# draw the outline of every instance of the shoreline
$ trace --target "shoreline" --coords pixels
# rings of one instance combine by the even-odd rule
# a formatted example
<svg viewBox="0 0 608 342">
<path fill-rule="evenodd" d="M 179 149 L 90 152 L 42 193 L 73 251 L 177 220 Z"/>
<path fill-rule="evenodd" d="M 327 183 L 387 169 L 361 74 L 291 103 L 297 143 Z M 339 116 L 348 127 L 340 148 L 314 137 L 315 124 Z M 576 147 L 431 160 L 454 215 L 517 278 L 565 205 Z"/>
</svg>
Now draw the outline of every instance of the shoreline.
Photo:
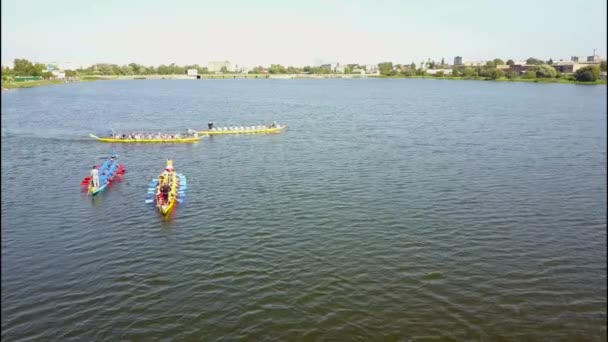
<svg viewBox="0 0 608 342">
<path fill-rule="evenodd" d="M 456 81 L 479 81 L 502 82 L 544 83 L 588 85 L 607 85 L 607 80 L 598 80 L 594 82 L 582 82 L 560 78 L 544 78 L 530 79 L 518 78 L 510 79 L 506 78 L 492 79 L 481 77 L 455 77 L 415 76 L 404 76 L 400 75 L 394 76 L 372 75 L 315 74 L 204 74 L 200 75 L 200 80 L 245 79 L 422 79 Z M 199 78 L 185 75 L 133 75 L 131 76 L 83 76 L 74 80 L 45 80 L 25 82 L 18 82 L 2 83 L 2 91 L 13 89 L 28 88 L 51 85 L 98 81 L 105 80 L 157 80 L 161 79 L 180 80 L 197 80 Z"/>
</svg>

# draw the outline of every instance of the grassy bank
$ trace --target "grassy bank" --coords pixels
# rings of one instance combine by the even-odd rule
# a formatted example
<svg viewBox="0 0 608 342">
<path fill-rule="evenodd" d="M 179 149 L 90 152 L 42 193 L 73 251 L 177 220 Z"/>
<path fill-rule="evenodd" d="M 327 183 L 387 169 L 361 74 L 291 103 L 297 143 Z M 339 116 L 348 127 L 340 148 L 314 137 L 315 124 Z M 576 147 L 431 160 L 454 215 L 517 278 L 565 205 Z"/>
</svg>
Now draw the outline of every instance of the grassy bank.
<svg viewBox="0 0 608 342">
<path fill-rule="evenodd" d="M 41 86 L 55 84 L 61 84 L 66 82 L 59 80 L 41 80 L 39 81 L 17 82 L 4 82 L 2 83 L 2 87 L 7 89 L 26 88 L 36 87 Z"/>
<path fill-rule="evenodd" d="M 31 87 L 45 86 L 47 85 L 62 84 L 81 82 L 88 82 L 93 81 L 113 79 L 117 79 L 117 77 L 107 78 L 109 77 L 84 76 L 78 79 L 69 81 L 63 80 L 41 80 L 37 81 L 15 82 L 2 82 L 2 89 L 33 88 Z"/>
<path fill-rule="evenodd" d="M 594 82 L 580 82 L 575 80 L 571 80 L 563 78 L 544 78 L 528 79 L 519 77 L 510 79 L 505 77 L 494 79 L 483 77 L 476 76 L 470 77 L 444 77 L 440 77 L 425 75 L 427 76 L 406 76 L 399 75 L 395 76 L 373 76 L 379 78 L 400 78 L 423 79 L 446 80 L 468 80 L 487 81 L 510 82 L 547 83 L 577 84 L 586 85 L 606 85 L 608 81 L 604 80 L 598 80 Z"/>
</svg>

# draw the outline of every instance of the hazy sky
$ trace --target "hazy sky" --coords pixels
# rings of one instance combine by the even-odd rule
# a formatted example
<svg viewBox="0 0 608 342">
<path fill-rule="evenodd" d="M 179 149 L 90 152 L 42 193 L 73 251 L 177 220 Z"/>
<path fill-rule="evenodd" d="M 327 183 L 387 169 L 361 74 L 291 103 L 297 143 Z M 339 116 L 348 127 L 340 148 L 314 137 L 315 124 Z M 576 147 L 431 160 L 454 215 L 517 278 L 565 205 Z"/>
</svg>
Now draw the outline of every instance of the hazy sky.
<svg viewBox="0 0 608 342">
<path fill-rule="evenodd" d="M 374 64 L 383 61 L 398 63 L 420 62 L 429 58 L 439 61 L 442 57 L 451 62 L 456 54 L 466 60 L 480 60 L 498 57 L 505 59 L 524 59 L 531 56 L 544 59 L 569 59 L 571 55 L 590 56 L 594 47 L 601 56 L 606 56 L 606 0 L 466 0 L 372 1 L 292 0 L 222 0 L 208 1 L 186 0 L 2 0 L 2 64 L 10 64 L 14 58 L 25 58 L 40 62 L 71 62 L 80 65 L 103 63 L 159 65 L 173 63 L 206 65 L 208 61 L 227 60 L 240 65 L 312 65 L 315 61 Z"/>
</svg>

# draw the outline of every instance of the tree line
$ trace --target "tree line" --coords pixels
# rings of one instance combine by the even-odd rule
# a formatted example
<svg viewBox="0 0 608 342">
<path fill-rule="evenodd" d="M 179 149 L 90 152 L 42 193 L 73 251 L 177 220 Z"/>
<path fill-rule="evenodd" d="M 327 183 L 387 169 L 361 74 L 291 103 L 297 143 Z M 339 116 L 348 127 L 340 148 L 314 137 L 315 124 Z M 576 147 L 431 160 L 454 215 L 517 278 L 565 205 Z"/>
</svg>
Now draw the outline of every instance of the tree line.
<svg viewBox="0 0 608 342">
<path fill-rule="evenodd" d="M 587 66 L 579 69 L 572 75 L 564 75 L 554 68 L 552 59 L 545 61 L 531 57 L 526 60 L 526 65 L 533 65 L 521 77 L 525 79 L 537 79 L 562 78 L 584 82 L 594 82 L 600 78 L 600 71 L 606 71 L 606 61 L 602 61 L 599 66 L 595 65 Z M 489 61 L 485 65 L 473 66 L 451 66 L 451 72 L 450 77 L 478 78 L 495 79 L 505 78 L 512 79 L 520 77 L 519 74 L 513 71 L 505 71 L 497 66 L 504 65 L 512 66 L 516 63 L 510 59 L 505 62 L 499 58 Z M 394 67 L 392 62 L 385 62 L 378 64 L 379 68 L 380 74 L 384 76 L 401 76 L 405 77 L 420 76 L 426 76 L 430 74 L 427 70 L 442 69 L 448 67 L 442 58 L 440 63 L 430 60 L 420 63 L 420 67 L 417 68 L 414 62 L 408 65 L 395 64 Z M 432 74 L 436 77 L 447 77 L 442 70 Z"/>
<path fill-rule="evenodd" d="M 197 64 L 180 66 L 173 63 L 168 65 L 152 66 L 147 66 L 135 63 L 120 66 L 116 64 L 98 63 L 86 68 L 65 71 L 66 77 L 89 76 L 170 75 L 177 75 L 186 74 L 188 69 L 196 69 L 200 75 L 210 73 L 207 67 L 202 67 Z M 520 77 L 514 72 L 504 71 L 496 66 L 503 65 L 515 65 L 514 61 L 509 59 L 506 63 L 498 57 L 482 66 L 452 66 L 452 72 L 451 77 L 479 77 L 492 79 Z M 377 64 L 379 73 L 383 76 L 398 76 L 407 77 L 428 75 L 427 70 L 448 68 L 443 58 L 439 63 L 432 60 L 422 61 L 418 66 L 413 62 L 409 64 L 394 64 L 390 61 Z M 13 68 L 2 66 L 2 80 L 15 76 L 40 76 L 46 78 L 54 77 L 51 73 L 45 71 L 45 65 L 38 63 L 34 63 L 26 59 L 15 59 Z M 279 64 L 271 64 L 269 68 L 258 66 L 249 71 L 250 74 L 268 73 L 273 74 L 297 74 L 301 73 L 322 74 L 336 73 L 328 68 L 316 66 L 295 67 L 291 66 L 286 67 Z M 522 76 L 527 79 L 542 78 L 559 78 L 564 76 L 551 66 L 553 63 L 552 59 L 545 61 L 531 57 L 526 60 L 526 64 L 534 66 Z M 566 77 L 581 81 L 594 81 L 600 78 L 600 71 L 606 71 L 606 60 L 598 66 L 587 66 Z M 360 70 L 366 71 L 366 65 L 348 64 L 344 66 L 344 74 L 360 73 Z M 443 71 L 433 73 L 437 77 L 446 77 Z M 222 67 L 220 72 L 227 73 L 226 67 Z"/>
</svg>

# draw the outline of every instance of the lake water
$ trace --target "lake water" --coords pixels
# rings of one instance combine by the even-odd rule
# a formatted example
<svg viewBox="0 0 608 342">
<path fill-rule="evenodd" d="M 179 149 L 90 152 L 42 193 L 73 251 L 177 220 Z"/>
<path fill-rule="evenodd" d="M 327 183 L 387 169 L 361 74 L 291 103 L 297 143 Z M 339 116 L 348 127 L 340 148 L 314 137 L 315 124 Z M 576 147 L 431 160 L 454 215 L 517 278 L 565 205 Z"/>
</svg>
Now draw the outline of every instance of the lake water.
<svg viewBox="0 0 608 342">
<path fill-rule="evenodd" d="M 430 340 L 576 340 L 605 341 L 607 333 L 606 150 L 606 86 L 466 81 L 373 79 L 361 80 L 195 80 L 105 81 L 2 91 L 2 341 L 165 340 Z M 127 171 L 123 181 L 93 200 L 80 193 L 79 183 L 93 165 L 109 154 L 113 145 L 93 141 L 87 134 L 107 131 L 204 129 L 209 119 L 220 125 L 278 122 L 289 124 L 289 131 L 275 135 L 218 136 L 183 145 L 114 145 Z M 148 183 L 163 170 L 166 158 L 173 158 L 177 170 L 188 178 L 188 198 L 167 221 L 144 202 Z"/>
</svg>

